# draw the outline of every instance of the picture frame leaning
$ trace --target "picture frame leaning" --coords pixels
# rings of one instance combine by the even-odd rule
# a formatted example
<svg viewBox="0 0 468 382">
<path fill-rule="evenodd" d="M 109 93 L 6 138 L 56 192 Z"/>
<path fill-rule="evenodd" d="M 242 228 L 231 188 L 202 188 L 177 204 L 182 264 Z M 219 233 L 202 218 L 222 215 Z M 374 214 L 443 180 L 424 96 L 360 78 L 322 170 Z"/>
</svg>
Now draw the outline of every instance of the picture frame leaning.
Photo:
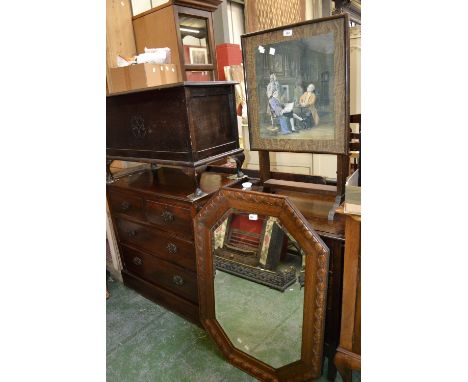
<svg viewBox="0 0 468 382">
<path fill-rule="evenodd" d="M 349 130 L 349 47 L 348 15 L 344 14 L 307 21 L 252 33 L 241 36 L 246 87 L 249 133 L 251 150 L 325 153 L 329 154 L 348 154 Z"/>
<path fill-rule="evenodd" d="M 201 47 L 194 47 L 190 46 L 189 48 L 190 64 L 199 65 L 204 65 L 208 64 L 208 57 L 207 48 Z"/>
</svg>

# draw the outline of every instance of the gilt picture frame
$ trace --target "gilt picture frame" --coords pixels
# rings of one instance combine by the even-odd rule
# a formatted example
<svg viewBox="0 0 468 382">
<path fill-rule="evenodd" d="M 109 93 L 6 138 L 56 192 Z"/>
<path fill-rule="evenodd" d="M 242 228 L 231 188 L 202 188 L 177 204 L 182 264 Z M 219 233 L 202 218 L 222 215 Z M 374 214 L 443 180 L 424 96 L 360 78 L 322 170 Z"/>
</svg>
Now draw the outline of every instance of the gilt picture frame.
<svg viewBox="0 0 468 382">
<path fill-rule="evenodd" d="M 189 48 L 190 64 L 199 65 L 204 65 L 208 64 L 208 57 L 207 50 L 206 48 L 190 47 Z"/>
<path fill-rule="evenodd" d="M 322 18 L 252 33 L 241 36 L 246 86 L 250 150 L 258 150 L 319 153 L 332 154 L 348 154 L 349 130 L 349 44 L 348 17 L 345 13 L 335 16 Z"/>
</svg>

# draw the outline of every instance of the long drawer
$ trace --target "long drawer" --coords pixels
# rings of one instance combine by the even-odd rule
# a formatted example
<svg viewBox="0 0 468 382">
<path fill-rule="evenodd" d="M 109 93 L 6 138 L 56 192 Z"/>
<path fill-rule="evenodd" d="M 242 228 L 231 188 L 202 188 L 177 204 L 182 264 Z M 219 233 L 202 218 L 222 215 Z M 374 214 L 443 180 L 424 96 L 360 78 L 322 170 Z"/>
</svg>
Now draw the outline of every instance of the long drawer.
<svg viewBox="0 0 468 382">
<path fill-rule="evenodd" d="M 194 303 L 169 292 L 165 289 L 148 282 L 137 276 L 123 269 L 122 275 L 125 285 L 126 285 L 134 289 L 144 296 L 155 302 L 164 306 L 167 308 L 202 327 L 202 325 L 199 319 L 199 309 L 198 305 Z"/>
<path fill-rule="evenodd" d="M 169 262 L 173 263 L 185 268 L 196 271 L 196 259 L 194 243 L 180 238 L 163 231 L 140 224 L 125 219 L 117 218 L 116 223 L 120 243 L 139 248 Z"/>
<path fill-rule="evenodd" d="M 150 282 L 160 286 L 172 292 L 193 302 L 198 303 L 197 279 L 195 273 L 154 257 L 145 253 L 122 246 L 123 257 L 125 268 L 130 272 Z"/>
</svg>

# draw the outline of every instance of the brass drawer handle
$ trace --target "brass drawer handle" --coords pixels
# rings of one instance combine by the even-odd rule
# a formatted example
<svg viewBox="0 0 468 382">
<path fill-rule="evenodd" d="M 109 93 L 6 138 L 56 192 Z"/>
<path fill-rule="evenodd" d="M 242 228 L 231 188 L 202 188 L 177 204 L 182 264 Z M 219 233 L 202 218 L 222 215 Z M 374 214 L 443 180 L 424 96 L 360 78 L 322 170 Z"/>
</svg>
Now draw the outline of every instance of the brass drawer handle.
<svg viewBox="0 0 468 382">
<path fill-rule="evenodd" d="M 173 283 L 179 286 L 183 285 L 184 283 L 184 281 L 182 277 L 178 275 L 174 275 L 176 276 L 173 276 Z"/>
<path fill-rule="evenodd" d="M 162 218 L 165 223 L 170 223 L 174 221 L 174 216 L 170 211 L 166 210 L 164 210 L 161 215 Z"/>
<path fill-rule="evenodd" d="M 132 261 L 133 261 L 134 264 L 138 266 L 142 265 L 142 261 L 141 258 L 140 258 L 136 256 L 135 256 Z"/>
<path fill-rule="evenodd" d="M 171 243 L 168 243 L 166 247 L 167 251 L 171 254 L 175 254 L 177 251 L 177 247 L 174 243 L 170 242 Z"/>
<path fill-rule="evenodd" d="M 122 201 L 120 208 L 121 206 L 121 211 L 127 211 L 129 210 L 131 206 L 130 203 L 129 203 L 125 201 L 123 203 Z"/>
<path fill-rule="evenodd" d="M 136 236 L 137 232 L 135 230 L 131 230 L 127 232 L 128 237 L 132 238 Z"/>
</svg>

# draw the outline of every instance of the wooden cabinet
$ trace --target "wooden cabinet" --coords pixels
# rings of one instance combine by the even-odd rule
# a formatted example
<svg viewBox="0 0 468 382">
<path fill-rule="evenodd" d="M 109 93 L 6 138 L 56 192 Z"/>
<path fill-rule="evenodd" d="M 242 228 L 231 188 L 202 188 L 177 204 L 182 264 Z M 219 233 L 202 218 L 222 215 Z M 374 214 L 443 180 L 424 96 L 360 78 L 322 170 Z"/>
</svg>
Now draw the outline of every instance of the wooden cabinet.
<svg viewBox="0 0 468 382">
<path fill-rule="evenodd" d="M 340 342 L 335 359 L 335 364 L 342 377 L 344 382 L 351 382 L 352 378 L 352 370 L 361 370 L 361 294 L 360 259 L 361 245 L 360 237 L 361 231 L 361 217 L 357 215 L 346 214 L 345 235 L 346 240 L 345 249 L 343 281 L 343 293 L 341 327 Z"/>
<path fill-rule="evenodd" d="M 205 169 L 207 165 L 229 156 L 236 160 L 239 173 L 244 157 L 243 150 L 239 147 L 237 121 L 235 111 L 235 103 L 234 82 L 186 82 L 177 84 L 154 87 L 143 90 L 121 93 L 107 96 L 106 140 L 108 167 L 113 159 L 146 162 L 182 167 L 199 182 L 200 173 Z M 202 196 L 197 182 L 193 191 L 194 197 Z M 156 203 L 151 206 L 157 215 L 160 206 Z M 126 213 L 139 213 L 133 209 Z M 153 219 L 159 219 L 156 215 Z"/>
<path fill-rule="evenodd" d="M 180 68 L 179 81 L 209 81 L 218 79 L 213 29 L 212 13 L 222 1 L 216 0 L 202 1 L 172 0 L 167 3 L 133 17 L 133 23 L 137 53 L 143 53 L 145 48 L 160 48 L 167 47 L 171 49 L 171 61 Z"/>
<path fill-rule="evenodd" d="M 161 86 L 107 96 L 106 121 L 106 133 L 107 155 L 109 159 L 136 160 L 178 166 L 195 167 L 206 164 L 225 156 L 243 152 L 239 147 L 237 121 L 235 111 L 235 103 L 234 82 L 212 82 L 196 83 L 192 82 Z"/>
<path fill-rule="evenodd" d="M 107 195 L 113 223 L 118 241 L 119 250 L 123 266 L 122 275 L 124 283 L 155 302 L 162 305 L 195 323 L 199 324 L 198 305 L 198 294 L 194 238 L 193 219 L 198 211 L 221 186 L 232 184 L 238 181 L 228 179 L 228 175 L 206 172 L 201 175 L 200 187 L 207 195 L 194 201 L 186 197 L 192 191 L 191 178 L 178 169 L 162 167 L 157 170 L 142 170 L 118 179 L 107 185 Z"/>
</svg>

